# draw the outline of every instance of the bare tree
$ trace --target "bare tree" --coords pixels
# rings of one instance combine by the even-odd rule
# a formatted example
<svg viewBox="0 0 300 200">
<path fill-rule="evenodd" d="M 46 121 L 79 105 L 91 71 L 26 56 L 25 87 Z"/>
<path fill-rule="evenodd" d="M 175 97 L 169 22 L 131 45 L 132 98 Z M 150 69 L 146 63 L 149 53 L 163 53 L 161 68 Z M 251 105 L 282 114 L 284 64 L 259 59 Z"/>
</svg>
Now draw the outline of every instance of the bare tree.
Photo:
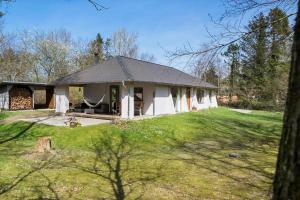
<svg viewBox="0 0 300 200">
<path fill-rule="evenodd" d="M 95 0 L 87 0 L 90 4 L 94 6 L 94 7 L 97 11 L 101 11 L 107 9 L 107 7 L 106 7 L 101 3 L 99 2 L 101 1 Z M 15 0 L 0 0 L 0 8 L 2 5 L 2 3 L 8 4 L 9 3 L 17 1 Z M 2 11 L 0 11 L 0 18 L 4 16 L 6 14 Z"/>
<path fill-rule="evenodd" d="M 114 33 L 113 34 L 111 40 L 111 47 L 110 45 L 111 50 L 112 51 L 110 51 L 113 56 L 117 56 L 117 55 L 135 58 L 139 57 L 138 56 L 138 47 L 137 42 L 138 34 L 136 33 L 132 33 L 128 32 L 125 28 L 122 28 Z"/>
<path fill-rule="evenodd" d="M 24 31 L 21 35 L 23 46 L 30 52 L 34 55 L 35 61 L 34 65 L 32 66 L 32 70 L 36 77 L 37 81 L 45 80 L 46 81 L 50 81 L 63 75 L 66 75 L 70 70 L 70 65 L 72 58 L 72 41 L 71 34 L 62 29 L 58 30 L 46 32 L 37 30 L 33 31 Z"/>
<path fill-rule="evenodd" d="M 154 55 L 146 53 L 142 53 L 140 57 L 140 59 L 146 61 L 151 62 L 155 62 L 156 60 Z"/>
<path fill-rule="evenodd" d="M 88 2 L 92 4 L 95 8 L 97 11 L 101 11 L 105 9 L 107 9 L 107 7 L 106 7 L 98 1 L 96 0 L 88 0 Z"/>
<path fill-rule="evenodd" d="M 78 39 L 78 40 L 73 42 L 72 53 L 72 65 L 77 67 L 79 69 L 83 69 L 88 66 L 95 64 L 95 57 L 91 52 L 91 42 L 87 40 Z"/>
<path fill-rule="evenodd" d="M 0 41 L 0 65 L 2 81 L 3 80 L 17 81 L 24 80 L 22 81 L 28 80 L 30 79 L 29 75 L 33 61 L 31 53 L 22 47 L 18 41 L 18 39 L 17 35 L 8 34 L 6 35 L 2 35 Z"/>
</svg>

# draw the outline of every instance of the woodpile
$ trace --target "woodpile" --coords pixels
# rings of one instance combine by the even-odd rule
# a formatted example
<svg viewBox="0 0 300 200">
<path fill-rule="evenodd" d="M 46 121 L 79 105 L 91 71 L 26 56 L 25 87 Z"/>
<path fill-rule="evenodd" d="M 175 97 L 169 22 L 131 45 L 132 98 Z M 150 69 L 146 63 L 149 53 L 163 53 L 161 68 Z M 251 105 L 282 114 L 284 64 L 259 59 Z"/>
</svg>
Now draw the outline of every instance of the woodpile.
<svg viewBox="0 0 300 200">
<path fill-rule="evenodd" d="M 25 87 L 15 87 L 11 89 L 10 94 L 10 109 L 13 110 L 17 110 L 32 109 L 32 94 L 30 89 Z"/>
</svg>

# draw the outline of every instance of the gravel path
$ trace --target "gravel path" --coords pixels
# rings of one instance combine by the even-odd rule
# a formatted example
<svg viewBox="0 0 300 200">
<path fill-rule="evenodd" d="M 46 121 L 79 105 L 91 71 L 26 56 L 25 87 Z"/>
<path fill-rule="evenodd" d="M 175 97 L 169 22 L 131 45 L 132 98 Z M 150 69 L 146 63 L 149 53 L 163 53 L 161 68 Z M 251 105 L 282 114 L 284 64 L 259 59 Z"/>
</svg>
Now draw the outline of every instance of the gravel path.
<svg viewBox="0 0 300 200">
<path fill-rule="evenodd" d="M 252 111 L 251 110 L 241 109 L 229 109 L 236 112 L 247 114 L 250 114 Z"/>
</svg>

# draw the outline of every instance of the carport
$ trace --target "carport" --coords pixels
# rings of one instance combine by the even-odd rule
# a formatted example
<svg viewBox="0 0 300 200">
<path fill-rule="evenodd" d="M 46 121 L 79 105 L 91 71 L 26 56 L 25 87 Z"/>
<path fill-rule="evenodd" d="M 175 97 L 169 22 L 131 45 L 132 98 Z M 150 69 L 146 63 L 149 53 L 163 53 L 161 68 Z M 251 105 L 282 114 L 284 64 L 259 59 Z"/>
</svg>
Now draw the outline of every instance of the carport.
<svg viewBox="0 0 300 200">
<path fill-rule="evenodd" d="M 54 109 L 54 86 L 46 83 L 22 82 L 15 82 L 5 81 L 0 83 L 0 109 L 7 110 L 26 110 L 43 108 L 47 108 Z"/>
</svg>

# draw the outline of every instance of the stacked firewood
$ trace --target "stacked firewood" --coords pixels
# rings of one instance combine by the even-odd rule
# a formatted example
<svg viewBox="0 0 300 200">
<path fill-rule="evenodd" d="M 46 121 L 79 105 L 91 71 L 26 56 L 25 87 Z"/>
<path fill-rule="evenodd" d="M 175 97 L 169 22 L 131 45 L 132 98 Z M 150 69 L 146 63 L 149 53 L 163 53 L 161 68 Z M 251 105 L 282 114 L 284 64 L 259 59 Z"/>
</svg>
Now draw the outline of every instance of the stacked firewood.
<svg viewBox="0 0 300 200">
<path fill-rule="evenodd" d="M 10 109 L 13 110 L 30 109 L 32 109 L 32 96 L 30 90 L 29 90 L 26 88 L 15 88 L 11 91 L 10 96 Z"/>
</svg>

